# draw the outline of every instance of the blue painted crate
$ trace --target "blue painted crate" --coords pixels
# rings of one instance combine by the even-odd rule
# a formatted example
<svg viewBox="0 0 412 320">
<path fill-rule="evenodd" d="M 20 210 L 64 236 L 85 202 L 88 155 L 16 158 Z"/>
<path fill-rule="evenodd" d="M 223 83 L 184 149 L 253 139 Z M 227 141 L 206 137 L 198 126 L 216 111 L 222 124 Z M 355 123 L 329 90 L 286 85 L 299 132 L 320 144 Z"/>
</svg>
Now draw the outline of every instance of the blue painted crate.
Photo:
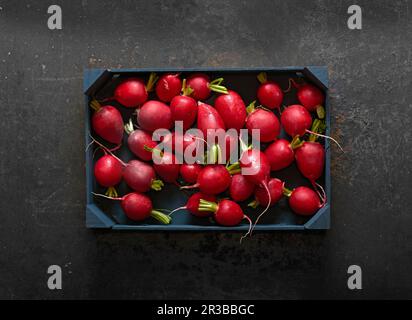
<svg viewBox="0 0 412 320">
<path fill-rule="evenodd" d="M 107 97 L 112 93 L 114 84 L 125 77 L 137 76 L 147 78 L 150 72 L 179 72 L 183 73 L 204 72 L 209 74 L 212 79 L 219 76 L 224 76 L 226 86 L 240 93 L 246 104 L 256 99 L 256 91 L 258 84 L 255 76 L 262 71 L 267 72 L 270 78 L 278 82 L 282 88 L 287 88 L 289 77 L 302 77 L 320 87 L 326 94 L 325 104 L 327 129 L 325 134 L 330 135 L 330 111 L 328 91 L 328 73 L 326 67 L 305 67 L 251 68 L 182 68 L 118 69 L 85 69 L 84 74 L 85 108 L 85 141 L 87 146 L 91 141 L 90 136 L 90 119 L 92 111 L 89 105 L 91 97 Z M 87 199 L 86 212 L 86 227 L 91 228 L 100 228 L 120 230 L 159 231 L 246 231 L 248 227 L 247 223 L 234 227 L 222 227 L 205 218 L 197 218 L 184 211 L 175 212 L 171 225 L 163 225 L 151 218 L 141 223 L 130 221 L 123 213 L 118 202 L 93 197 L 92 191 L 101 193 L 105 191 L 96 184 L 93 173 L 94 161 L 93 156 L 94 148 L 89 148 L 86 154 Z M 329 141 L 325 140 L 326 155 L 324 175 L 320 180 L 326 191 L 328 203 L 312 217 L 301 217 L 292 213 L 287 204 L 287 199 L 282 199 L 279 204 L 271 208 L 260 221 L 255 230 L 265 231 L 286 230 L 318 230 L 330 228 L 330 211 L 331 189 L 330 166 L 330 152 Z M 188 197 L 173 185 L 167 185 L 161 192 L 148 192 L 153 201 L 154 208 L 173 209 L 185 204 Z M 285 181 L 288 188 L 292 188 L 301 185 L 310 185 L 307 180 L 303 178 L 293 163 L 291 167 L 271 174 Z M 118 154 L 126 161 L 133 158 L 132 154 L 127 150 L 127 136 L 125 135 L 122 148 Z M 254 210 L 247 207 L 245 202 L 242 206 L 247 214 L 253 219 L 259 214 L 262 208 Z M 296 95 L 292 93 L 285 95 L 285 105 L 297 103 Z M 132 116 L 131 111 L 119 105 L 125 122 Z M 123 183 L 117 188 L 120 194 L 125 194 L 131 190 Z M 205 103 L 213 103 L 214 96 Z"/>
</svg>

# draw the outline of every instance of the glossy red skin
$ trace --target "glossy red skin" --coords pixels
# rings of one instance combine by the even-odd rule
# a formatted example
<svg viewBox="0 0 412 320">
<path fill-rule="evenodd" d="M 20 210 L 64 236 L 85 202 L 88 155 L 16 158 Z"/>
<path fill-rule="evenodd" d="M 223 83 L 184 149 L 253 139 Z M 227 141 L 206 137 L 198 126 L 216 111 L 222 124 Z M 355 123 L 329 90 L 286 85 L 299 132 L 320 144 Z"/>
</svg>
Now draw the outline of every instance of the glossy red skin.
<svg viewBox="0 0 412 320">
<path fill-rule="evenodd" d="M 258 101 L 259 99 L 260 104 L 270 109 L 273 109 L 280 108 L 281 104 L 283 100 L 283 92 L 281 88 L 280 88 L 278 84 L 272 81 L 267 81 L 259 86 L 257 93 Z"/>
<path fill-rule="evenodd" d="M 248 180 L 243 175 L 239 174 L 236 174 L 232 176 L 231 183 L 229 189 L 230 198 L 237 202 L 245 201 L 247 199 L 253 194 L 255 187 L 255 185 Z"/>
<path fill-rule="evenodd" d="M 202 103 L 198 105 L 198 109 L 197 128 L 203 133 L 205 141 L 207 138 L 207 129 L 213 129 L 215 130 L 220 129 L 226 130 L 225 124 L 224 124 L 223 120 L 219 114 L 216 109 L 209 105 Z"/>
<path fill-rule="evenodd" d="M 325 152 L 324 147 L 320 143 L 316 142 L 305 141 L 302 146 L 295 150 L 295 157 L 297 166 L 302 175 L 311 181 L 316 181 L 322 175 L 324 168 L 325 156 Z"/>
<path fill-rule="evenodd" d="M 214 219 L 219 225 L 228 226 L 235 226 L 241 223 L 244 218 L 244 214 L 241 208 L 236 202 L 229 200 L 223 199 L 218 204 L 218 208 L 214 215 Z"/>
<path fill-rule="evenodd" d="M 286 133 L 294 138 L 296 135 L 303 136 L 306 132 L 312 125 L 312 118 L 310 114 L 306 109 L 306 108 L 300 105 L 291 105 L 284 110 L 281 115 L 281 123 Z"/>
<path fill-rule="evenodd" d="M 152 153 L 144 149 L 144 145 L 152 148 L 156 147 L 157 143 L 152 140 L 151 134 L 143 130 L 137 129 L 130 134 L 128 138 L 128 146 L 131 152 L 135 155 L 140 159 L 144 161 L 148 161 L 152 160 Z"/>
<path fill-rule="evenodd" d="M 321 203 L 319 198 L 315 191 L 305 186 L 301 186 L 293 190 L 291 195 L 289 198 L 289 204 L 292 210 L 299 215 L 308 216 L 315 214 L 319 209 L 321 207 Z"/>
<path fill-rule="evenodd" d="M 238 147 L 237 153 L 235 154 L 236 156 L 236 158 L 238 158 L 239 154 L 239 141 L 237 136 L 233 136 L 229 134 L 226 134 L 225 140 L 226 152 L 225 157 L 227 162 L 230 159 L 231 153 L 236 151 L 236 146 L 235 148 L 234 146 L 232 151 L 231 143 L 233 146 L 237 145 Z M 239 159 L 235 159 L 237 160 Z"/>
<path fill-rule="evenodd" d="M 321 90 L 315 86 L 310 84 L 306 84 L 298 88 L 297 96 L 299 101 L 307 110 L 314 113 L 319 105 L 323 106 L 325 97 Z"/>
<path fill-rule="evenodd" d="M 123 127 L 123 121 L 122 117 L 120 113 L 116 108 L 112 106 L 107 105 L 102 107 L 92 115 L 92 126 L 94 131 L 101 137 L 107 141 L 116 144 L 120 144 L 122 140 L 124 128 Z"/>
<path fill-rule="evenodd" d="M 231 180 L 230 174 L 224 165 L 208 165 L 202 169 L 198 176 L 197 183 L 199 184 L 199 188 L 201 192 L 206 194 L 215 195 L 223 192 L 229 188 Z"/>
<path fill-rule="evenodd" d="M 162 76 L 161 76 L 157 82 L 155 89 L 157 95 L 160 100 L 164 102 L 170 102 L 174 97 L 179 96 L 182 87 L 182 83 L 180 79 L 178 74 L 166 74 Z"/>
<path fill-rule="evenodd" d="M 180 164 L 178 164 L 176 159 L 173 153 L 164 152 L 160 159 L 157 153 L 153 153 L 153 167 L 156 172 L 165 182 L 172 183 L 176 182 L 179 175 L 180 169 Z"/>
<path fill-rule="evenodd" d="M 202 166 L 196 163 L 192 164 L 182 164 L 180 167 L 180 174 L 184 181 L 188 183 L 196 183 L 199 174 L 202 169 Z"/>
<path fill-rule="evenodd" d="M 294 152 L 289 142 L 285 139 L 280 139 L 275 141 L 266 148 L 264 152 L 269 162 L 272 171 L 275 171 L 283 169 L 291 165 L 295 157 Z"/>
<path fill-rule="evenodd" d="M 223 94 L 216 98 L 214 105 L 215 109 L 217 110 L 224 122 L 227 129 L 233 128 L 239 130 L 244 127 L 245 121 L 247 116 L 246 107 L 244 102 L 239 94 L 234 91 L 230 90 L 228 94 Z"/>
<path fill-rule="evenodd" d="M 248 175 L 244 175 L 247 180 L 256 185 L 262 186 L 267 183 L 270 176 L 270 166 L 266 156 L 264 153 L 257 149 L 252 149 L 245 151 L 242 155 L 240 159 L 240 164 L 241 168 L 248 168 L 251 170 L 253 169 L 254 174 Z"/>
<path fill-rule="evenodd" d="M 198 106 L 196 100 L 188 96 L 176 96 L 171 100 L 170 107 L 173 121 L 183 121 L 183 129 L 186 130 L 192 126 L 196 120 L 198 110 Z"/>
<path fill-rule="evenodd" d="M 126 166 L 123 171 L 123 178 L 126 183 L 129 187 L 135 191 L 140 192 L 146 192 L 150 190 L 153 181 L 156 177 L 155 171 L 151 165 L 142 161 L 138 160 L 130 160 Z"/>
<path fill-rule="evenodd" d="M 136 221 L 141 221 L 147 218 L 151 215 L 152 207 L 152 203 L 149 197 L 143 194 L 138 193 L 134 192 L 126 195 L 122 198 L 121 206 L 124 212 L 129 219 Z"/>
<path fill-rule="evenodd" d="M 246 126 L 251 136 L 252 132 L 252 129 L 260 129 L 260 142 L 270 142 L 274 140 L 279 136 L 280 132 L 280 124 L 278 119 L 272 112 L 262 109 L 257 109 L 249 114 L 246 120 Z"/>
<path fill-rule="evenodd" d="M 276 178 L 272 178 L 268 181 L 267 185 L 271 196 L 271 202 L 270 206 L 273 206 L 275 204 L 282 198 L 283 194 L 283 190 L 284 182 Z M 268 194 L 265 188 L 260 186 L 257 186 L 254 193 L 255 194 L 255 198 L 258 202 L 260 206 L 266 207 L 267 206 L 269 201 Z"/>
<path fill-rule="evenodd" d="M 176 153 L 178 149 L 183 151 L 184 152 L 189 145 L 196 142 L 196 138 L 192 135 L 188 133 L 185 133 L 182 138 L 180 134 L 175 131 L 163 137 L 161 141 L 162 141 L 164 145 L 169 147 L 171 151 Z M 176 148 L 179 146 L 181 148 Z"/>
<path fill-rule="evenodd" d="M 117 185 L 121 181 L 123 173 L 123 168 L 120 162 L 114 157 L 110 155 L 105 155 L 96 161 L 94 168 L 94 173 L 96 180 L 98 184 L 104 187 L 111 187 Z"/>
<path fill-rule="evenodd" d="M 192 75 L 187 78 L 187 83 L 186 81 L 187 86 L 193 89 L 193 93 L 192 91 L 191 96 L 192 97 L 196 100 L 205 100 L 210 97 L 211 91 L 209 87 L 210 79 L 206 74 L 197 73 Z"/>
<path fill-rule="evenodd" d="M 141 79 L 136 78 L 132 78 L 122 82 L 116 88 L 114 94 L 114 98 L 121 104 L 126 107 L 130 108 L 134 108 L 142 104 L 147 101 L 148 95 L 145 84 Z"/>
<path fill-rule="evenodd" d="M 161 128 L 167 129 L 171 128 L 173 123 L 170 108 L 165 104 L 159 101 L 149 100 L 138 110 L 137 117 L 137 121 L 140 127 L 144 130 L 151 132 Z"/>
<path fill-rule="evenodd" d="M 201 211 L 198 210 L 200 199 L 201 199 L 212 202 L 216 202 L 216 198 L 214 195 L 210 195 L 204 194 L 200 192 L 197 192 L 190 197 L 186 205 L 186 209 L 193 215 L 199 217 L 207 217 L 212 215 L 213 213 L 209 212 Z"/>
</svg>

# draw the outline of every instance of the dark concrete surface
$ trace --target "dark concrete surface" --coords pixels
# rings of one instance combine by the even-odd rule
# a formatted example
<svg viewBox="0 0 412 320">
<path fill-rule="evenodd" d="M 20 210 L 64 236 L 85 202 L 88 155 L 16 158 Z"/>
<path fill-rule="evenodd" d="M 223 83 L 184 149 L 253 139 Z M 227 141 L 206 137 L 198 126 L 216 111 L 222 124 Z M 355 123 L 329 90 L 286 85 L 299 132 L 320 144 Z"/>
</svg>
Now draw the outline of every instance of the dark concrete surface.
<svg viewBox="0 0 412 320">
<path fill-rule="evenodd" d="M 412 33 L 410 1 L 356 1 L 363 9 L 363 31 L 352 31 L 347 28 L 347 7 L 355 1 L 33 1 L 0 1 L 0 271 L 0 298 L 192 298 L 250 298 L 255 299 L 294 298 L 412 298 L 412 184 L 411 179 L 412 147 L 411 126 L 412 114 L 411 65 Z M 333 135 L 341 141 L 347 152 L 344 156 L 333 148 L 333 181 L 332 229 L 324 233 L 303 233 L 281 232 L 257 235 L 239 246 L 239 234 L 93 232 L 84 227 L 85 196 L 82 73 L 86 67 L 281 66 L 288 65 L 328 65 L 330 72 Z M 47 27 L 47 6 L 57 3 L 63 8 L 63 31 L 50 31 Z M 57 264 L 63 267 L 63 290 L 51 291 L 46 287 L 48 265 Z M 361 265 L 363 272 L 363 291 L 347 290 L 347 267 L 353 264 Z"/>
</svg>

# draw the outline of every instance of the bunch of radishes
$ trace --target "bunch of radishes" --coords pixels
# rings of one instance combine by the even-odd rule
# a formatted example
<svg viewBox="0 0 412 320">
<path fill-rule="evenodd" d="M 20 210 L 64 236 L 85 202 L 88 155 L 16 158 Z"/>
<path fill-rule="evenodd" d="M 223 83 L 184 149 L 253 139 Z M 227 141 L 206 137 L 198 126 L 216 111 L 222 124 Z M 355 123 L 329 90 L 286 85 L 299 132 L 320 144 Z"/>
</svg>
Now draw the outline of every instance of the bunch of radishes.
<svg viewBox="0 0 412 320">
<path fill-rule="evenodd" d="M 316 141 L 325 129 L 324 116 L 324 94 L 320 89 L 310 83 L 298 84 L 292 80 L 300 104 L 283 107 L 284 92 L 277 83 L 268 79 L 266 73 L 260 73 L 257 78 L 261 83 L 256 93 L 259 107 L 254 100 L 247 107 L 240 94 L 223 86 L 223 78 L 211 80 L 208 75 L 201 73 L 192 74 L 184 79 L 181 74 L 168 74 L 159 76 L 151 74 L 147 82 L 140 78 L 126 78 L 115 88 L 113 96 L 99 101 L 93 100 L 90 105 L 95 109 L 91 122 L 94 134 L 115 146 L 111 149 L 93 139 L 105 153 L 95 164 L 94 172 L 97 183 L 108 189 L 105 197 L 121 201 L 122 209 L 129 219 L 140 221 L 152 216 L 163 223 L 170 223 L 172 213 L 183 208 L 198 217 L 213 217 L 217 224 L 225 226 L 236 226 L 245 218 L 252 227 L 252 223 L 238 203 L 253 198 L 249 205 L 255 208 L 259 205 L 265 208 L 256 220 L 285 195 L 288 199 L 290 207 L 297 215 L 311 216 L 326 203 L 326 196 L 321 185 L 317 183 L 324 170 L 325 151 L 323 144 Z M 146 192 L 150 190 L 160 191 L 165 183 L 172 183 L 183 189 L 196 189 L 200 190 L 190 196 L 185 206 L 174 210 L 168 214 L 153 209 L 152 203 Z M 314 189 L 302 185 L 292 190 L 286 188 L 285 183 L 272 175 L 289 166 L 294 161 L 303 176 L 309 180 Z M 265 144 L 266 148 L 254 148 L 240 138 L 225 134 L 224 145 L 208 138 L 212 130 L 229 130 L 239 132 L 245 128 L 249 134 L 258 131 L 257 140 Z M 113 153 L 121 147 L 125 131 L 128 136 L 127 145 L 136 158 L 126 163 Z M 176 158 L 183 153 L 195 154 L 199 145 L 206 146 L 207 151 L 201 155 L 202 161 L 180 163 Z M 120 112 L 110 101 L 117 101 L 116 105 L 136 109 L 136 118 L 124 121 Z M 123 180 L 132 192 L 120 197 L 114 188 Z M 241 148 L 236 161 L 230 161 L 228 154 L 234 146 Z M 173 130 L 157 141 L 153 134 L 159 129 Z M 213 93 L 218 94 L 212 106 L 203 102 Z M 190 129 L 196 127 L 203 135 L 202 139 L 190 133 Z M 291 140 L 278 139 L 282 127 Z M 173 131 L 177 121 L 181 121 L 183 132 Z M 221 148 L 226 146 L 226 155 L 222 160 Z M 170 148 L 165 150 L 158 146 L 169 144 Z"/>
</svg>

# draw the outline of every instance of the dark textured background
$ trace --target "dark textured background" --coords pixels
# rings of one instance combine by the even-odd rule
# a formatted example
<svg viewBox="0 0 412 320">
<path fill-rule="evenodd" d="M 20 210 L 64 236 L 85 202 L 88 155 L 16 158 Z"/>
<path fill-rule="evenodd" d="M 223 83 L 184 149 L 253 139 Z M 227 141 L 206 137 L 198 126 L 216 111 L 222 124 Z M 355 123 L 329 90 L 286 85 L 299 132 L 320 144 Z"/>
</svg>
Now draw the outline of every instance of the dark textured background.
<svg viewBox="0 0 412 320">
<path fill-rule="evenodd" d="M 0 298 L 343 298 L 412 298 L 412 186 L 411 177 L 412 147 L 411 131 L 412 107 L 411 72 L 412 28 L 408 1 L 356 1 L 363 9 L 363 31 L 351 31 L 346 27 L 347 7 L 355 1 L 115 1 L 27 1 L 0 1 L 0 211 Z M 239 244 L 239 234 L 145 233 L 94 232 L 84 227 L 85 184 L 84 165 L 82 72 L 85 67 L 284 66 L 290 65 L 328 65 L 330 72 L 333 135 L 339 138 L 347 152 L 344 156 L 333 148 L 333 212 L 332 229 L 325 233 L 288 233 L 256 234 L 252 240 Z M 346 289 L 347 267 L 358 263 L 363 269 L 363 290 L 355 292 Z M 47 6 L 61 3 L 63 11 L 63 31 L 50 31 L 47 27 Z M 47 290 L 47 266 L 57 263 L 63 267 L 63 291 Z"/>
</svg>

